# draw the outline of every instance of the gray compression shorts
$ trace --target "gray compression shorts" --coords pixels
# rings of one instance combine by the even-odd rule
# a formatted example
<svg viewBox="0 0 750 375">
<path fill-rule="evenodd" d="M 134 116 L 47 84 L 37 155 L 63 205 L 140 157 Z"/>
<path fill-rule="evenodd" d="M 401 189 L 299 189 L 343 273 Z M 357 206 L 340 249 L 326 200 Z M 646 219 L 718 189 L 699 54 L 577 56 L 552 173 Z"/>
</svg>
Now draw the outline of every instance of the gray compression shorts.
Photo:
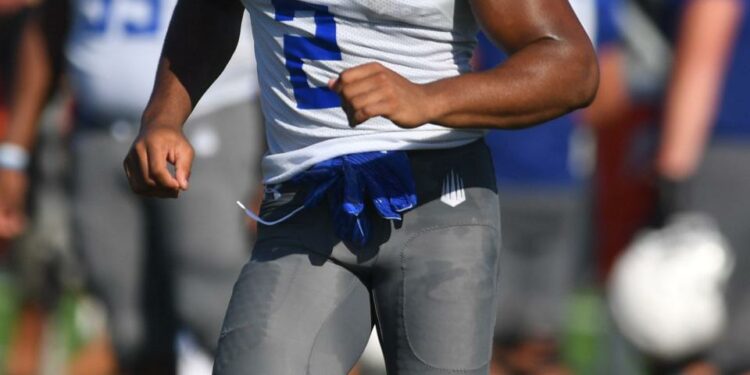
<svg viewBox="0 0 750 375">
<path fill-rule="evenodd" d="M 221 334 L 214 372 L 218 375 L 345 375 L 360 357 L 375 324 L 381 340 L 389 374 L 407 375 L 450 374 L 488 374 L 495 314 L 499 239 L 499 214 L 493 167 L 486 145 L 480 141 L 454 149 L 409 152 L 420 206 L 404 214 L 403 222 L 386 221 L 372 214 L 373 238 L 365 249 L 348 248 L 335 237 L 326 202 L 304 211 L 277 226 L 260 226 L 258 241 L 235 286 Z M 285 186 L 276 197 L 266 197 L 260 215 L 281 214 L 296 207 L 302 190 Z M 444 183 L 450 174 L 455 174 L 462 183 L 447 191 Z M 464 194 L 443 194 L 461 190 Z"/>
</svg>

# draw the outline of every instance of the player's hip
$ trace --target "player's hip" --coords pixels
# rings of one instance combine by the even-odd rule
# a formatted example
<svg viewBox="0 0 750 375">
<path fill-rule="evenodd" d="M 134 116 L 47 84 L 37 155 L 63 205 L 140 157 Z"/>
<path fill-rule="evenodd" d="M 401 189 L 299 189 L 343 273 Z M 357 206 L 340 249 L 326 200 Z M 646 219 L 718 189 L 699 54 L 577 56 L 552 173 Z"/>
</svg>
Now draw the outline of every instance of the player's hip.
<svg viewBox="0 0 750 375">
<path fill-rule="evenodd" d="M 481 140 L 452 149 L 409 151 L 408 157 L 416 189 L 417 205 L 410 210 L 403 212 L 401 220 L 387 220 L 380 217 L 369 200 L 365 201 L 364 220 L 371 226 L 372 237 L 365 246 L 357 247 L 349 245 L 336 236 L 334 216 L 330 208 L 330 198 L 325 198 L 315 206 L 303 209 L 287 220 L 273 225 L 259 225 L 256 255 L 261 256 L 262 248 L 275 248 L 286 247 L 303 248 L 354 265 L 365 266 L 372 263 L 383 250 L 401 247 L 415 237 L 435 232 L 476 233 L 482 235 L 477 239 L 465 239 L 462 247 L 473 246 L 478 241 L 482 243 L 487 236 L 493 237 L 493 243 L 499 235 L 499 213 L 494 170 L 487 146 Z M 307 185 L 286 183 L 266 188 L 266 196 L 261 206 L 260 217 L 269 221 L 274 221 L 287 216 L 301 207 L 311 189 Z M 441 246 L 438 242 L 429 246 Z"/>
</svg>

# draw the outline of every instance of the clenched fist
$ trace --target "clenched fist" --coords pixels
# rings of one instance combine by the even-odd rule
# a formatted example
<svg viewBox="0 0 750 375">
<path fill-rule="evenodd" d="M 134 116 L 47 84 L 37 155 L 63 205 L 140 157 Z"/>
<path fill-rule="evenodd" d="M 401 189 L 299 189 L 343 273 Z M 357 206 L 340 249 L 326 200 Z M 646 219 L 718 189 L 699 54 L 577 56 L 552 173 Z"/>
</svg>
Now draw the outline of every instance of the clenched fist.
<svg viewBox="0 0 750 375">
<path fill-rule="evenodd" d="M 329 87 L 342 98 L 342 106 L 347 115 L 351 126 L 356 126 L 371 118 L 381 116 L 387 118 L 397 125 L 404 128 L 412 128 L 420 126 L 430 121 L 431 104 L 426 86 L 413 83 L 395 72 L 378 63 L 369 63 L 348 69 L 341 73 L 338 78 L 329 82 Z"/>
<path fill-rule="evenodd" d="M 180 192 L 188 189 L 190 172 L 194 154 L 192 147 L 180 129 L 166 126 L 150 126 L 143 129 L 135 140 L 129 152 L 124 161 L 124 168 L 130 185 L 133 191 L 140 195 L 167 198 L 176 198 Z M 168 163 L 174 165 L 175 169 L 174 175 L 168 170 Z"/>
</svg>

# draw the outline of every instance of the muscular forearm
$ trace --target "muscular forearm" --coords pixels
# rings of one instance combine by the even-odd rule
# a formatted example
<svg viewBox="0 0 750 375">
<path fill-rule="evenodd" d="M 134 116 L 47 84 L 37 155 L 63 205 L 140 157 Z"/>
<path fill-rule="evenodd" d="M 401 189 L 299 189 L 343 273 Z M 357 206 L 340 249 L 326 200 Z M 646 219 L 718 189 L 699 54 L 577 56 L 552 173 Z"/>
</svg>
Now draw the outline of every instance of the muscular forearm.
<svg viewBox="0 0 750 375">
<path fill-rule="evenodd" d="M 678 180 L 688 177 L 695 168 L 709 133 L 710 128 L 716 112 L 723 80 L 734 38 L 739 26 L 742 5 L 740 1 L 732 0 L 698 0 L 691 3 L 685 11 L 673 67 L 674 73 L 667 94 L 664 122 L 664 131 L 658 163 L 659 171 L 667 177 Z"/>
<path fill-rule="evenodd" d="M 238 42 L 244 10 L 240 0 L 180 0 L 175 9 L 169 28 L 160 60 L 154 90 L 143 116 L 141 130 L 124 162 L 124 167 L 132 188 L 136 193 L 161 197 L 177 197 L 180 191 L 187 190 L 194 151 L 180 129 L 200 98 L 223 70 L 233 54 Z M 176 168 L 173 176 L 167 168 L 167 164 L 173 164 Z"/>
<path fill-rule="evenodd" d="M 517 128 L 537 124 L 587 105 L 592 99 L 596 89 L 598 74 L 595 58 L 590 46 L 576 46 L 560 40 L 545 38 L 527 46 L 513 55 L 506 63 L 485 72 L 466 74 L 461 76 L 428 84 L 426 88 L 434 102 L 431 122 L 451 127 Z"/>
<path fill-rule="evenodd" d="M 244 9 L 238 0 L 181 0 L 176 6 L 166 39 L 159 65 L 155 86 L 149 103 L 144 113 L 143 122 L 144 126 L 167 126 L 178 127 L 183 124 L 201 97 L 221 73 L 230 59 L 236 48 L 240 33 L 241 23 Z"/>
<path fill-rule="evenodd" d="M 382 116 L 401 127 L 412 128 L 431 123 L 457 128 L 518 128 L 540 123 L 586 105 L 593 99 L 598 83 L 598 68 L 593 47 L 566 0 L 471 0 L 476 17 L 488 36 L 505 47 L 511 57 L 503 64 L 486 72 L 466 74 L 422 85 L 410 82 L 403 77 L 377 63 L 366 64 L 346 70 L 328 85 L 341 96 L 343 108 L 349 119 L 350 125 L 355 126 L 373 117 Z"/>
</svg>

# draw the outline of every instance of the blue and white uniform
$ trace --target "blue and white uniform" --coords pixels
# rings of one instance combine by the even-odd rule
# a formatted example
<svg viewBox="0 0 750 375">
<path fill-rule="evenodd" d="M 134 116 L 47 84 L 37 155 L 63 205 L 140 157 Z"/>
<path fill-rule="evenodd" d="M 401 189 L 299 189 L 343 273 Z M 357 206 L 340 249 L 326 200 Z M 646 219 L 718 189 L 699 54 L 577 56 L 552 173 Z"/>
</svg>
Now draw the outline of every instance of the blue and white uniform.
<svg viewBox="0 0 750 375">
<path fill-rule="evenodd" d="M 138 121 L 148 101 L 154 84 L 156 69 L 173 10 L 178 0 L 73 0 L 72 29 L 67 43 L 66 54 L 69 66 L 67 71 L 72 84 L 78 113 L 91 121 L 102 124 L 117 120 Z M 203 97 L 193 113 L 195 117 L 229 106 L 253 100 L 258 90 L 252 47 L 252 35 L 246 23 L 236 53 L 224 72 Z"/>
<path fill-rule="evenodd" d="M 427 83 L 468 72 L 478 29 L 467 0 L 244 0 L 252 19 L 269 151 L 263 163 L 265 182 L 271 185 L 258 214 L 265 223 L 258 226 L 258 241 L 234 288 L 222 331 L 213 374 L 345 375 L 360 356 L 376 322 L 389 374 L 434 375 L 453 373 L 480 375 L 488 373 L 496 297 L 499 213 L 492 162 L 481 130 L 457 130 L 429 124 L 413 129 L 402 129 L 380 116 L 351 129 L 338 97 L 325 86 L 346 69 L 376 61 L 416 83 Z"/>
<path fill-rule="evenodd" d="M 402 129 L 383 117 L 374 118 L 352 129 L 348 122 L 337 95 L 326 87 L 327 82 L 349 68 L 375 61 L 379 62 L 413 82 L 424 83 L 458 75 L 470 71 L 470 61 L 478 29 L 468 2 L 449 0 L 420 1 L 414 0 L 369 0 L 365 1 L 333 0 L 299 1 L 295 0 L 243 0 L 251 15 L 256 45 L 256 52 L 269 151 L 263 162 L 264 181 L 270 184 L 282 182 L 319 162 L 346 154 L 371 151 L 429 149 L 457 147 L 482 137 L 483 131 L 449 129 L 435 125 L 427 125 L 414 129 Z"/>
</svg>

